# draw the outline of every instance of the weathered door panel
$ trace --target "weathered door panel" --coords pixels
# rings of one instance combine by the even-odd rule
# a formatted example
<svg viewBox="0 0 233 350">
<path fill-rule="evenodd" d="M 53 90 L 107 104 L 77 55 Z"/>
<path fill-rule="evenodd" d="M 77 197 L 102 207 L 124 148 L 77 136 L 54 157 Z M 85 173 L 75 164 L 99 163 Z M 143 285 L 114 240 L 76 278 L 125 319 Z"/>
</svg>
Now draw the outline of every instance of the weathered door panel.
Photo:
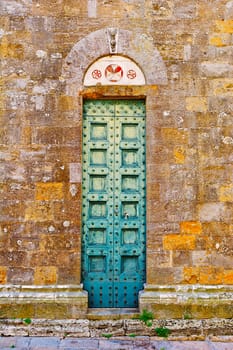
<svg viewBox="0 0 233 350">
<path fill-rule="evenodd" d="M 83 223 L 82 246 L 82 276 L 84 287 L 89 293 L 89 307 L 137 307 L 138 291 L 142 289 L 145 281 L 145 199 L 145 106 L 144 101 L 126 100 L 94 100 L 85 102 L 84 107 L 83 136 L 83 205 L 82 216 Z"/>
</svg>

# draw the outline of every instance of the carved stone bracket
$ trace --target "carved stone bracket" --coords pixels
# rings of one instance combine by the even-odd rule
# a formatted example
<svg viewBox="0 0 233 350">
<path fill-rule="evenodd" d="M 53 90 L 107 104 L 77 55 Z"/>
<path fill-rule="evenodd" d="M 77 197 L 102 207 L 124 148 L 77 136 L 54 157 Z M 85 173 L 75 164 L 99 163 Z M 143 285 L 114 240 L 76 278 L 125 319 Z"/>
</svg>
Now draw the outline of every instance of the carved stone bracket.
<svg viewBox="0 0 233 350">
<path fill-rule="evenodd" d="M 118 29 L 116 28 L 108 28 L 107 30 L 108 42 L 109 46 L 109 50 L 110 54 L 115 54 L 117 53 L 118 45 Z"/>
</svg>

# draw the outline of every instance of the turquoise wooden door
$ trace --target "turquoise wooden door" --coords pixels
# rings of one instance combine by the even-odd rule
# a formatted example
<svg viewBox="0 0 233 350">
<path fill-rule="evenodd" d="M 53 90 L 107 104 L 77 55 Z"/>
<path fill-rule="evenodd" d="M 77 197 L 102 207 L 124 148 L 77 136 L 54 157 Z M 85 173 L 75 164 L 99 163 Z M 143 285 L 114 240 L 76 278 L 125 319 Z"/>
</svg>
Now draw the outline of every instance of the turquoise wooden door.
<svg viewBox="0 0 233 350">
<path fill-rule="evenodd" d="M 138 307 L 138 292 L 143 289 L 143 284 L 145 280 L 145 255 L 146 239 L 145 234 L 146 230 L 145 177 L 145 100 L 87 100 L 84 104 L 83 137 L 83 184 L 82 191 L 83 195 L 82 216 L 83 229 L 82 234 L 82 278 L 84 289 L 88 291 L 89 297 L 89 307 L 120 308 Z"/>
</svg>

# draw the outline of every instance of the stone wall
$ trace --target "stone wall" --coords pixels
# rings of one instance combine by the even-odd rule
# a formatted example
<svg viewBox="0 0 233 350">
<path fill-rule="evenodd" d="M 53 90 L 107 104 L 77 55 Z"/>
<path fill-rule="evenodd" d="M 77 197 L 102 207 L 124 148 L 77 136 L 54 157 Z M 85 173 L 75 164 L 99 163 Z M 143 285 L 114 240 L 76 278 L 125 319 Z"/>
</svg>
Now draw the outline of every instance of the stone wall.
<svg viewBox="0 0 233 350">
<path fill-rule="evenodd" d="M 2 0 L 0 4 L 0 52 L 1 66 L 0 105 L 1 128 L 0 135 L 1 181 L 0 282 L 4 293 L 5 286 L 33 286 L 36 292 L 40 286 L 80 286 L 81 188 L 81 173 L 82 97 L 124 96 L 128 97 L 145 96 L 147 100 L 147 283 L 155 291 L 157 286 L 178 285 L 233 286 L 233 186 L 232 181 L 233 151 L 233 1 L 218 0 L 209 2 L 204 1 L 126 0 L 62 0 L 56 1 Z M 87 90 L 82 85 L 82 77 L 91 61 L 107 53 L 105 30 L 110 27 L 116 27 L 125 34 L 120 39 L 121 53 L 138 61 L 148 77 L 156 75 L 143 90 L 118 88 L 113 89 L 95 88 Z M 63 307 L 59 317 L 77 316 L 80 305 L 85 309 L 87 305 L 83 300 L 79 303 L 73 301 L 77 309 Z M 25 316 L 38 317 L 37 306 L 22 312 Z M 13 315 L 1 304 L 0 317 Z M 223 317 L 233 317 L 228 305 Z M 146 300 L 147 308 L 154 302 Z M 11 294 L 13 304 L 17 294 Z M 151 73 L 155 66 L 159 68 Z"/>
</svg>

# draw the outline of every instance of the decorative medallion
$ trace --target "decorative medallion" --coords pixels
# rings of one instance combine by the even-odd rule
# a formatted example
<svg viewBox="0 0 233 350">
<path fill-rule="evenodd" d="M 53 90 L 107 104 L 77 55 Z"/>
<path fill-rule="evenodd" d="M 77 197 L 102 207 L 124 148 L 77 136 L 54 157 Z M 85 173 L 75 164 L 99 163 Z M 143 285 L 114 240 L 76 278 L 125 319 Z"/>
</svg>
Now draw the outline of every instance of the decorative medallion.
<svg viewBox="0 0 233 350">
<path fill-rule="evenodd" d="M 92 77 L 95 79 L 100 79 L 102 76 L 102 74 L 100 70 L 98 69 L 96 69 L 92 71 Z"/>
<path fill-rule="evenodd" d="M 123 76 L 123 70 L 119 65 L 115 64 L 110 64 L 112 65 L 108 65 L 105 70 L 105 75 L 106 79 L 110 81 L 111 82 L 116 82 L 120 81 Z"/>
<path fill-rule="evenodd" d="M 131 69 L 129 71 L 128 69 L 127 76 L 129 79 L 135 79 L 137 75 L 135 70 Z"/>
</svg>

